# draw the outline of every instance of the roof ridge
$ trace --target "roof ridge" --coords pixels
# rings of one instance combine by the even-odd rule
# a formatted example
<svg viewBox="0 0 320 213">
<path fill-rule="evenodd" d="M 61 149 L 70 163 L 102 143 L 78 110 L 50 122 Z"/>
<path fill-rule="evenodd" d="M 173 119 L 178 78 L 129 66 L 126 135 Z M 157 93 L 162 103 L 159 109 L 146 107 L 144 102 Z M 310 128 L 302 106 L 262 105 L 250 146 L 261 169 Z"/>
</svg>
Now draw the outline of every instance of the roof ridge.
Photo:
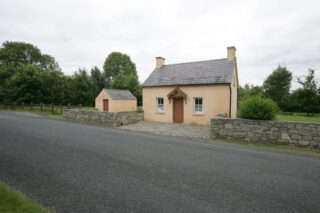
<svg viewBox="0 0 320 213">
<path fill-rule="evenodd" d="M 228 58 L 219 58 L 221 59 L 217 59 L 203 60 L 198 61 L 186 62 L 178 63 L 170 64 L 162 65 L 164 66 L 177 65 L 181 64 L 196 63 L 201 62 L 214 61 L 221 60 L 225 60 Z"/>
<path fill-rule="evenodd" d="M 130 91 L 127 89 L 116 89 L 108 88 L 104 88 L 102 89 L 108 90 L 112 90 L 125 91 Z"/>
</svg>

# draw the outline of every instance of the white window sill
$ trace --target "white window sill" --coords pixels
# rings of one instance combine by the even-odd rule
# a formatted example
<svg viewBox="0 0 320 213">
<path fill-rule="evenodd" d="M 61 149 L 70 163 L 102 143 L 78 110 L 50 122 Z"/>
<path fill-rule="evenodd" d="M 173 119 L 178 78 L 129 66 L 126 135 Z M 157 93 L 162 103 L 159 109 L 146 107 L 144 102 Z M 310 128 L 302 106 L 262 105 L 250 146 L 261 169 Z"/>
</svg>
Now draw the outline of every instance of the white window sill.
<svg viewBox="0 0 320 213">
<path fill-rule="evenodd" d="M 166 112 L 158 112 L 157 110 L 156 114 L 164 114 Z"/>
</svg>

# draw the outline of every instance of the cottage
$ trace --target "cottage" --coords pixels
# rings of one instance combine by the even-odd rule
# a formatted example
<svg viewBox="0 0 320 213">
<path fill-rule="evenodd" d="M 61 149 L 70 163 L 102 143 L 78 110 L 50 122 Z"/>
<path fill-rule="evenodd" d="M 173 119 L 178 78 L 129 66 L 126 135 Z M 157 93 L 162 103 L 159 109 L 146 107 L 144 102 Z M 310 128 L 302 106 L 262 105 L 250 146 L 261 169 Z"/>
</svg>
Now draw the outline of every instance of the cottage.
<svg viewBox="0 0 320 213">
<path fill-rule="evenodd" d="M 137 100 L 136 98 L 131 92 L 127 90 L 107 89 L 102 89 L 102 90 L 96 98 L 95 101 L 95 108 L 101 111 L 119 112 L 124 111 L 136 111 L 137 109 Z"/>
<path fill-rule="evenodd" d="M 143 101 L 144 119 L 149 121 L 170 122 L 206 125 L 210 125 L 210 118 L 219 114 L 224 114 L 235 119 L 237 112 L 237 98 L 238 80 L 236 54 L 236 47 L 227 47 L 227 58 L 213 60 L 193 62 L 165 65 L 165 59 L 161 57 L 156 57 L 156 67 L 142 85 L 143 89 Z"/>
</svg>

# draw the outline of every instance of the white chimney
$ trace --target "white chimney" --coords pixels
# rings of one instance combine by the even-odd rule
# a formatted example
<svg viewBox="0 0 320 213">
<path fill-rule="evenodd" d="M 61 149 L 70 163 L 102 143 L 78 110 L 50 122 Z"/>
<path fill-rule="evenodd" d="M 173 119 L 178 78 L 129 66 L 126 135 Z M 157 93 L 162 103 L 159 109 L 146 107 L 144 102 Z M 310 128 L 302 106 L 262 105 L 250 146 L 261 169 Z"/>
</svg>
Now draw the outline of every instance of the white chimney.
<svg viewBox="0 0 320 213">
<path fill-rule="evenodd" d="M 236 48 L 233 46 L 229 47 L 227 47 L 227 59 L 228 61 L 232 61 L 235 60 L 236 54 Z"/>
<path fill-rule="evenodd" d="M 165 58 L 161 57 L 156 57 L 156 69 L 158 69 L 162 67 L 164 64 L 165 66 Z"/>
</svg>

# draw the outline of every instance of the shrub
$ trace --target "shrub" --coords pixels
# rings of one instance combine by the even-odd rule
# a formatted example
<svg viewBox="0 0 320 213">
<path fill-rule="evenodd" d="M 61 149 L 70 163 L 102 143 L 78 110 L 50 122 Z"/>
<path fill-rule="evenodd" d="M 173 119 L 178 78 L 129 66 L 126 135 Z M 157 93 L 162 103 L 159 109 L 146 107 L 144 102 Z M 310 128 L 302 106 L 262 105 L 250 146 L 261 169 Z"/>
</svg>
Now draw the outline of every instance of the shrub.
<svg viewBox="0 0 320 213">
<path fill-rule="evenodd" d="M 261 96 L 251 96 L 253 97 L 249 97 L 240 103 L 239 109 L 238 112 L 238 117 L 247 119 L 262 120 L 271 120 L 275 117 L 277 112 L 277 108 L 278 108 L 275 102 L 270 99 L 266 98 L 262 98 Z"/>
</svg>

